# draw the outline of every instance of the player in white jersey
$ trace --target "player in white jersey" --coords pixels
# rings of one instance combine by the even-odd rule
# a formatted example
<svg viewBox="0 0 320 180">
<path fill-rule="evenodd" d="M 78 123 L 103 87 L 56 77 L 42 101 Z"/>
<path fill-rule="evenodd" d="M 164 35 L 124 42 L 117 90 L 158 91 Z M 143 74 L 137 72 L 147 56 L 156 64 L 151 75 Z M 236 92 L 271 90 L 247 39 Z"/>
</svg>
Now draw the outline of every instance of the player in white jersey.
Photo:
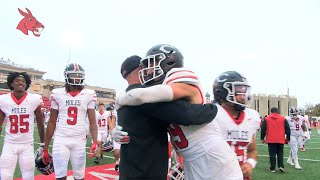
<svg viewBox="0 0 320 180">
<path fill-rule="evenodd" d="M 44 113 L 43 111 L 44 119 L 44 123 L 46 129 L 50 116 L 50 112 L 49 109 L 45 109 Z"/>
<path fill-rule="evenodd" d="M 41 95 L 28 93 L 26 91 L 29 87 L 31 83 L 30 76 L 26 73 L 13 72 L 9 74 L 7 78 L 7 85 L 13 92 L 0 96 L 0 135 L 2 130 L 2 125 L 5 118 L 7 119 L 4 142 L 0 163 L 1 175 L 0 179 L 5 180 L 13 179 L 13 175 L 16 167 L 17 160 L 19 160 L 19 165 L 23 179 L 34 179 L 35 162 L 34 149 L 34 120 L 36 119 L 39 136 L 41 141 L 40 146 L 43 146 L 44 142 L 44 126 L 42 116 L 41 107 L 43 103 Z M 41 151 L 40 148 L 36 151 Z"/>
<path fill-rule="evenodd" d="M 320 117 L 317 117 L 315 121 L 317 121 L 318 134 L 320 137 Z"/>
<path fill-rule="evenodd" d="M 113 106 L 108 106 L 106 110 L 107 110 L 108 114 L 108 128 L 109 134 L 108 138 L 111 138 L 111 132 L 116 125 L 117 127 L 118 121 L 118 119 L 117 112 L 115 111 Z M 115 171 L 117 171 L 119 170 L 120 156 L 120 152 L 121 144 L 118 143 L 112 139 L 112 143 L 113 147 L 114 156 L 116 163 L 115 167 Z"/>
<path fill-rule="evenodd" d="M 91 154 L 97 149 L 97 126 L 95 118 L 95 113 L 96 95 L 95 91 L 84 88 L 85 71 L 80 65 L 73 63 L 67 66 L 64 72 L 65 74 L 65 79 L 66 83 L 65 88 L 53 89 L 50 100 L 51 102 L 51 113 L 46 134 L 45 146 L 44 148 L 43 159 L 45 163 L 49 161 L 48 147 L 50 143 L 53 133 L 55 134 L 52 151 L 53 162 L 55 169 L 55 173 L 56 179 L 62 179 L 66 180 L 69 160 L 70 158 L 73 172 L 73 177 L 78 180 L 80 179 L 84 179 L 86 163 L 86 137 L 85 120 L 87 115 L 88 115 L 90 126 L 90 130 L 93 141 L 90 151 Z"/>
<path fill-rule="evenodd" d="M 293 165 L 294 165 L 296 169 L 302 169 L 298 161 L 298 144 L 300 140 L 301 142 L 301 138 L 306 137 L 306 135 L 305 133 L 307 129 L 306 128 L 304 122 L 303 124 L 303 119 L 298 117 L 296 108 L 291 108 L 290 111 L 290 116 L 287 116 L 286 118 L 289 124 L 291 134 L 290 139 L 290 151 L 288 161 L 287 159 L 288 164 Z"/>
<path fill-rule="evenodd" d="M 302 152 L 305 152 L 305 145 L 308 140 L 310 140 L 311 136 L 310 138 L 310 131 L 311 133 L 310 128 L 311 128 L 310 125 L 309 119 L 308 115 L 307 115 L 301 114 L 303 115 L 298 115 L 298 118 L 301 119 L 302 119 L 303 123 L 306 127 L 307 131 L 304 133 L 305 137 L 304 135 L 302 139 L 301 137 L 301 140 L 299 144 L 300 144 L 300 148 Z"/>
<path fill-rule="evenodd" d="M 99 164 L 100 162 L 103 158 L 103 152 L 101 149 L 102 144 L 104 143 L 108 135 L 108 113 L 109 112 L 105 111 L 105 107 L 103 103 L 101 101 L 98 105 L 98 111 L 96 111 L 96 121 L 98 129 L 97 142 L 98 140 L 98 150 L 96 151 L 95 156 L 96 157 L 94 161 L 95 163 Z"/>
<path fill-rule="evenodd" d="M 199 80 L 196 74 L 190 70 L 183 68 L 183 57 L 179 50 L 169 45 L 162 44 L 152 47 L 148 52 L 146 58 L 141 60 L 141 64 L 144 68 L 139 71 L 141 84 L 153 85 L 163 83 L 163 85 L 158 85 L 147 88 L 135 89 L 129 91 L 117 99 L 118 105 L 137 105 L 145 103 L 149 103 L 165 101 L 170 101 L 182 98 L 193 104 L 204 104 L 205 100 L 199 84 Z M 243 179 L 241 170 L 235 154 L 223 138 L 217 123 L 214 119 L 211 123 L 201 125 L 185 126 L 175 124 L 171 124 L 168 129 L 177 152 L 183 156 L 184 160 L 183 168 L 185 171 L 185 179 L 189 180 L 198 179 L 196 180 L 227 179 L 238 180 Z"/>
<path fill-rule="evenodd" d="M 218 113 L 215 119 L 220 126 L 224 138 L 238 156 L 238 160 L 242 170 L 244 179 L 250 179 L 252 171 L 256 164 L 258 158 L 258 154 L 256 144 L 256 133 L 260 126 L 260 120 L 259 113 L 256 111 L 247 107 L 251 98 L 250 89 L 251 88 L 244 76 L 235 71 L 227 71 L 218 76 L 214 82 L 213 89 L 214 98 L 218 108 Z"/>
</svg>

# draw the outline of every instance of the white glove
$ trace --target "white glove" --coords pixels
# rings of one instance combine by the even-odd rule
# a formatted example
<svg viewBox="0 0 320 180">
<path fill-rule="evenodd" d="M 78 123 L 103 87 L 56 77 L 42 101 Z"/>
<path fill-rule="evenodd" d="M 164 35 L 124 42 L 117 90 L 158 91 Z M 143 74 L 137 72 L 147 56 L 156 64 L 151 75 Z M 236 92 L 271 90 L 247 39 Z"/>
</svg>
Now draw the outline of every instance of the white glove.
<svg viewBox="0 0 320 180">
<path fill-rule="evenodd" d="M 122 127 L 120 126 L 116 126 L 112 131 L 111 133 L 113 140 L 119 144 L 128 144 L 130 141 L 130 137 L 129 137 L 127 132 L 123 131 L 122 132 Z"/>
<path fill-rule="evenodd" d="M 37 152 L 41 157 L 43 152 L 44 147 L 44 143 L 40 143 L 40 144 L 39 148 L 36 150 L 36 154 Z"/>
</svg>

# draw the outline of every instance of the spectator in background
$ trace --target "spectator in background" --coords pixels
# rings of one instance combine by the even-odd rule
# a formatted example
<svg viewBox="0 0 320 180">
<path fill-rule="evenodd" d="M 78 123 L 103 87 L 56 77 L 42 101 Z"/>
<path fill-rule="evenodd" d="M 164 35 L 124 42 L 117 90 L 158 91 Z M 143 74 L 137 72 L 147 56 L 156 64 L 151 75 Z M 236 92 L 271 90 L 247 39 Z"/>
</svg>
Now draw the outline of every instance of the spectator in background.
<svg viewBox="0 0 320 180">
<path fill-rule="evenodd" d="M 272 107 L 274 108 L 271 108 L 271 114 L 265 118 L 266 119 L 262 122 L 261 133 L 261 142 L 262 144 L 266 143 L 268 144 L 270 163 L 270 170 L 271 172 L 275 172 L 276 159 L 276 155 L 277 155 L 278 165 L 278 167 L 281 172 L 285 172 L 284 168 L 283 159 L 283 154 L 284 144 L 289 141 L 290 141 L 290 129 L 287 120 L 278 113 L 278 109 L 276 107 Z M 266 135 L 266 140 L 264 139 L 265 137 Z"/>
</svg>

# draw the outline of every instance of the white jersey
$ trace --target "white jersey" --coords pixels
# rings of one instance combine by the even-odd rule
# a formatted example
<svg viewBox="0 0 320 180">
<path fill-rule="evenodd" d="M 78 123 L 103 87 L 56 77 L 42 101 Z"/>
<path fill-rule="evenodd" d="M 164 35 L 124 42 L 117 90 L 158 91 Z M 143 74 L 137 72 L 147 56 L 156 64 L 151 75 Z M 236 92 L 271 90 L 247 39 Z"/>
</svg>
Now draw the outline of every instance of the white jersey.
<svg viewBox="0 0 320 180">
<path fill-rule="evenodd" d="M 46 124 L 49 120 L 50 118 L 50 111 L 46 112 L 46 111 L 43 113 Z"/>
<path fill-rule="evenodd" d="M 289 116 L 286 117 L 286 118 L 289 124 L 290 129 L 291 133 L 291 136 L 296 136 L 294 137 L 302 136 L 303 134 L 302 126 L 303 124 L 303 119 L 298 117 L 297 118 L 296 120 L 295 120 Z"/>
<path fill-rule="evenodd" d="M 170 124 L 168 130 L 170 133 L 172 141 L 174 144 L 177 151 L 183 156 L 185 161 L 191 161 L 198 158 L 206 153 L 215 146 L 219 146 L 219 143 L 225 142 L 219 129 L 218 123 L 214 119 L 212 122 L 205 124 L 199 125 L 185 126 L 174 124 Z M 203 94 L 200 87 L 198 78 L 196 74 L 190 70 L 183 68 L 172 68 L 167 74 L 163 84 L 168 84 L 172 83 L 177 82 L 185 83 L 194 85 L 194 87 L 198 89 L 202 96 L 202 98 Z M 203 98 L 203 104 L 206 100 Z"/>
<path fill-rule="evenodd" d="M 221 129 L 222 134 L 224 138 L 228 143 L 237 155 L 240 165 L 246 162 L 247 156 L 247 146 L 252 142 L 252 138 L 255 138 L 256 132 L 258 128 L 259 130 L 260 124 L 260 120 L 259 113 L 254 110 L 249 108 L 245 108 L 245 110 L 240 113 L 238 120 L 234 119 L 223 107 L 218 104 L 216 104 L 218 108 L 218 112 L 214 120 L 218 123 Z"/>
<path fill-rule="evenodd" d="M 309 116 L 308 115 L 304 115 L 303 117 L 302 115 L 303 122 L 306 126 L 307 130 L 308 129 L 312 128 L 310 126 Z"/>
<path fill-rule="evenodd" d="M 96 111 L 96 121 L 98 129 L 98 131 L 105 132 L 107 133 L 108 127 L 108 115 L 107 111 L 104 111 L 101 115 L 99 111 Z"/>
<path fill-rule="evenodd" d="M 109 115 L 113 114 L 111 115 L 115 117 L 115 124 L 118 125 L 118 123 L 117 112 L 114 110 L 110 110 L 112 111 L 105 111 L 107 112 L 107 116 L 111 116 Z"/>
<path fill-rule="evenodd" d="M 70 93 L 66 92 L 65 88 L 60 88 L 58 89 L 53 89 L 50 100 L 51 102 L 51 108 L 59 111 L 55 132 L 55 136 L 69 137 L 72 136 L 85 136 L 86 134 L 85 122 L 87 115 L 87 109 L 95 109 L 96 95 L 95 91 L 87 89 L 83 89 L 76 94 L 71 95 Z"/>
<path fill-rule="evenodd" d="M 36 94 L 26 93 L 19 101 L 14 97 L 13 93 L 9 93 L 0 96 L 0 110 L 4 113 L 7 120 L 6 127 L 5 136 L 4 141 L 12 143 L 28 143 L 33 142 L 34 126 L 35 117 L 34 112 L 37 108 L 41 108 L 43 103 L 41 95 Z"/>
</svg>

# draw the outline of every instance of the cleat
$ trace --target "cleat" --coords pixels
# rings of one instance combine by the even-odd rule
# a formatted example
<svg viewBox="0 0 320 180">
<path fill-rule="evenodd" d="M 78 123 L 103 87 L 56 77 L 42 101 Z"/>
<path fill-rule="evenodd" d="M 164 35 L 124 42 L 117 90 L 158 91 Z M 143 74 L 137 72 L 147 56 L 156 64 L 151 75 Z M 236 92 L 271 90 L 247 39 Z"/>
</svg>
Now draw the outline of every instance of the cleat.
<svg viewBox="0 0 320 180">
<path fill-rule="evenodd" d="M 305 152 L 305 148 L 301 148 L 301 151 L 304 152 Z"/>
<path fill-rule="evenodd" d="M 118 171 L 119 169 L 119 165 L 117 163 L 115 166 L 115 171 Z"/>
<path fill-rule="evenodd" d="M 295 169 L 301 170 L 303 168 L 298 164 L 296 164 L 295 167 Z"/>
<path fill-rule="evenodd" d="M 269 169 L 271 173 L 275 173 L 275 170 L 271 170 L 269 167 Z"/>
<path fill-rule="evenodd" d="M 292 159 L 288 159 L 287 162 L 289 165 L 294 166 L 294 162 L 293 164 Z"/>
<path fill-rule="evenodd" d="M 99 164 L 100 162 L 100 161 L 99 157 L 96 157 L 94 161 L 94 163 Z"/>
<path fill-rule="evenodd" d="M 284 173 L 285 171 L 283 167 L 280 167 L 279 170 L 280 172 Z"/>
</svg>

